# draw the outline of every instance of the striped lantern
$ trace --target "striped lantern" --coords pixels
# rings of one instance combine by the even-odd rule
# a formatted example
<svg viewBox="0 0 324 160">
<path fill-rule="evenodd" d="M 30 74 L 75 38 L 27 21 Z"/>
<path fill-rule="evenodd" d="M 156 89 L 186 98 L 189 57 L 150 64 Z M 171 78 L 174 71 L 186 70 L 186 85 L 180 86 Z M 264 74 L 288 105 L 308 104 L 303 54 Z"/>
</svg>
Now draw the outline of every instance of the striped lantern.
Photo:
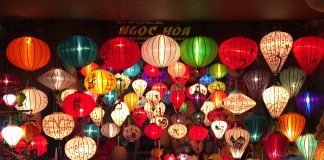
<svg viewBox="0 0 324 160">
<path fill-rule="evenodd" d="M 123 73 L 125 75 L 131 77 L 135 77 L 136 76 L 141 72 L 141 68 L 139 64 L 136 64 L 132 66 L 131 67 L 124 70 Z"/>
<path fill-rule="evenodd" d="M 306 135 L 300 135 L 296 142 L 298 149 L 301 153 L 305 160 L 313 160 L 314 158 L 315 151 L 317 146 L 317 141 L 314 136 L 313 134 L 304 134 Z"/>
<path fill-rule="evenodd" d="M 306 121 L 305 117 L 299 114 L 291 112 L 287 112 L 289 113 L 284 114 L 279 117 L 279 126 L 281 130 L 282 134 L 283 134 L 288 138 L 290 142 L 295 142 L 299 136 L 302 132 L 305 126 L 306 122 Z"/>
<path fill-rule="evenodd" d="M 263 91 L 262 96 L 264 102 L 272 118 L 278 118 L 281 114 L 286 106 L 287 103 L 289 99 L 289 93 L 284 87 L 277 85 L 272 85 L 272 86 L 268 88 Z"/>
<path fill-rule="evenodd" d="M 95 152 L 96 154 L 97 147 L 96 143 L 92 138 L 86 137 L 81 137 L 77 136 L 67 141 L 66 145 L 65 143 L 65 148 L 64 148 L 66 156 L 72 160 L 87 160 L 94 156 Z"/>
<path fill-rule="evenodd" d="M 60 112 L 55 112 L 51 114 L 44 117 L 42 121 L 42 125 L 44 133 L 48 136 L 53 138 L 57 140 L 61 140 L 65 137 L 72 133 L 75 124 L 74 121 L 73 117 L 67 114 Z"/>
<path fill-rule="evenodd" d="M 122 102 L 118 102 L 120 103 L 116 104 L 115 108 L 111 113 L 111 117 L 113 121 L 116 125 L 120 127 L 123 124 L 127 117 L 130 113 L 126 103 Z"/>
<path fill-rule="evenodd" d="M 270 80 L 271 75 L 270 74 L 270 73 L 262 69 L 255 69 L 245 73 L 243 77 L 243 80 L 249 92 L 249 95 L 251 95 L 251 97 L 255 99 L 259 99 L 261 96 L 264 90 L 267 86 Z"/>
<path fill-rule="evenodd" d="M 80 72 L 83 76 L 87 76 L 89 74 L 93 71 L 99 68 L 99 65 L 93 62 L 94 63 L 91 63 L 87 65 L 82 67 L 80 71 Z"/>
<path fill-rule="evenodd" d="M 15 125 L 10 125 L 6 126 L 6 127 L 2 129 L 1 133 L 2 137 L 8 144 L 10 148 L 15 148 L 16 144 L 18 143 L 21 138 L 23 134 L 23 130 L 19 127 Z"/>
<path fill-rule="evenodd" d="M 112 138 L 118 135 L 120 131 L 120 129 L 116 124 L 109 122 L 105 123 L 103 126 L 102 124 L 101 130 L 101 134 L 106 137 L 108 138 Z"/>
<path fill-rule="evenodd" d="M 209 74 L 216 78 L 216 79 L 220 79 L 227 75 L 227 68 L 224 64 L 220 63 L 216 63 L 212 65 L 211 65 L 209 69 Z"/>
<path fill-rule="evenodd" d="M 66 72 L 60 68 L 54 68 L 46 72 L 37 78 L 38 82 L 39 82 L 45 86 L 53 90 L 58 91 L 62 90 L 68 87 L 73 83 L 77 80 L 76 79 Z"/>
<path fill-rule="evenodd" d="M 274 133 L 267 134 L 262 140 L 262 143 L 270 160 L 281 160 L 283 157 L 286 149 L 289 143 L 289 141 L 286 136 L 278 132 L 274 132 Z"/>
<path fill-rule="evenodd" d="M 234 128 L 227 131 L 226 130 L 225 137 L 226 142 L 229 146 L 230 151 L 233 157 L 233 158 L 240 159 L 245 151 L 246 148 L 249 142 L 249 136 L 250 138 L 249 132 L 239 127 L 234 127 Z"/>
<path fill-rule="evenodd" d="M 176 79 L 181 77 L 185 74 L 186 70 L 185 64 L 184 64 L 180 62 L 177 62 L 172 65 L 168 66 L 168 70 L 167 70 L 169 74 L 172 78 Z"/>
<path fill-rule="evenodd" d="M 18 110 L 32 110 L 29 112 L 24 112 L 22 113 L 31 114 L 35 114 L 42 111 L 47 106 L 48 102 L 48 98 L 46 94 L 40 90 L 37 89 L 33 87 L 28 87 L 30 88 L 24 88 L 26 89 L 22 90 L 22 93 L 25 94 L 26 98 L 22 105 L 17 105 L 14 107 Z"/>
<path fill-rule="evenodd" d="M 284 88 L 288 90 L 290 97 L 291 98 L 296 96 L 301 88 L 306 78 L 306 75 L 304 71 L 298 68 L 289 67 L 289 68 L 282 70 L 279 76 L 280 80 L 281 83 Z"/>
<path fill-rule="evenodd" d="M 115 89 L 116 85 L 116 79 L 114 75 L 110 72 L 102 69 L 97 69 L 85 77 L 84 81 L 84 85 L 86 89 L 93 93 L 95 93 L 99 95 L 103 95 Z"/>
<path fill-rule="evenodd" d="M 131 92 L 127 93 L 124 97 L 124 101 L 127 105 L 128 108 L 130 112 L 133 112 L 135 108 L 138 104 L 139 100 L 139 96 L 133 92 Z"/>
</svg>

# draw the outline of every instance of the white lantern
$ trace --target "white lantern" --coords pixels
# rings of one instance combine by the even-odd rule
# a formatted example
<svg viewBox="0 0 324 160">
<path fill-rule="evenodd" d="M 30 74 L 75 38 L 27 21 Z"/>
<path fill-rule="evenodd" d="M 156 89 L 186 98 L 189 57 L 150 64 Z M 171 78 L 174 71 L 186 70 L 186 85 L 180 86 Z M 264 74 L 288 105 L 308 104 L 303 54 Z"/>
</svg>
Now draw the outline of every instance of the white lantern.
<svg viewBox="0 0 324 160">
<path fill-rule="evenodd" d="M 181 77 L 185 74 L 186 70 L 186 68 L 184 64 L 180 62 L 177 62 L 172 65 L 168 66 L 168 72 L 171 77 L 176 79 Z"/>
<path fill-rule="evenodd" d="M 92 121 L 93 121 L 95 125 L 100 126 L 103 118 L 105 114 L 104 108 L 103 110 L 102 107 L 98 106 L 96 106 L 90 114 L 90 117 Z"/>
<path fill-rule="evenodd" d="M 16 145 L 22 137 L 23 133 L 23 130 L 19 127 L 15 125 L 8 125 L 7 127 L 3 128 L 2 133 L 1 131 L 2 136 L 9 145 L 10 148 L 15 148 Z"/>
<path fill-rule="evenodd" d="M 176 139 L 180 139 L 184 137 L 187 133 L 187 127 L 184 125 L 180 123 L 176 123 L 172 125 L 171 125 L 168 130 L 169 135 L 174 138 Z"/>
<path fill-rule="evenodd" d="M 135 80 L 132 84 L 132 88 L 133 87 L 135 93 L 140 97 L 142 97 L 144 92 L 145 92 L 145 90 L 147 86 L 147 82 L 145 80 L 141 79 L 139 79 Z"/>
<path fill-rule="evenodd" d="M 102 135 L 108 138 L 112 138 L 119 134 L 120 130 L 120 129 L 116 124 L 108 122 L 109 123 L 104 123 L 106 124 L 102 125 L 101 130 Z"/>
<path fill-rule="evenodd" d="M 3 96 L 3 100 L 7 106 L 11 106 L 15 105 L 16 101 L 16 96 L 13 94 L 6 94 Z"/>
<path fill-rule="evenodd" d="M 238 92 L 234 93 L 232 93 L 222 101 L 224 102 L 223 107 L 224 108 L 228 110 L 234 114 L 238 115 L 243 113 L 254 107 L 256 104 L 256 102 L 252 99 L 242 93 Z"/>
<path fill-rule="evenodd" d="M 65 152 L 66 156 L 72 160 L 87 160 L 94 156 L 94 155 L 96 152 L 97 148 L 96 143 L 92 138 L 86 137 L 82 137 L 76 136 L 68 141 L 65 145 Z"/>
<path fill-rule="evenodd" d="M 272 85 L 272 86 L 264 90 L 263 95 L 262 93 L 263 100 L 272 118 L 277 118 L 280 116 L 284 109 L 289 99 L 289 93 L 284 87 L 277 85 Z"/>
<path fill-rule="evenodd" d="M 37 80 L 42 84 L 47 87 L 53 90 L 61 90 L 66 88 L 76 81 L 76 79 L 70 75 L 70 74 L 59 68 L 55 68 L 46 72 L 40 76 L 39 76 Z"/>
<path fill-rule="evenodd" d="M 153 119 L 155 117 L 162 117 L 164 115 L 166 108 L 165 104 L 162 102 L 161 102 L 157 104 L 146 103 L 144 107 L 144 109 L 146 112 L 149 119 Z"/>
<path fill-rule="evenodd" d="M 60 112 L 55 112 L 52 114 L 48 115 L 43 118 L 42 125 L 44 133 L 48 136 L 53 138 L 57 140 L 61 140 L 65 137 L 72 133 L 72 132 L 74 128 L 74 122 L 73 117 L 67 114 Z"/>
<path fill-rule="evenodd" d="M 204 102 L 200 110 L 206 115 L 204 121 L 205 126 L 210 126 L 211 124 L 212 123 L 208 120 L 207 116 L 209 112 L 215 109 L 216 109 L 216 107 L 212 101 L 207 100 L 207 101 Z"/>
<path fill-rule="evenodd" d="M 77 90 L 72 88 L 68 89 L 67 89 L 62 92 L 60 97 L 62 102 L 63 100 L 64 102 L 64 100 L 67 96 L 76 92 L 77 92 Z"/>
<path fill-rule="evenodd" d="M 198 91 L 200 93 L 206 95 L 207 93 L 207 89 L 204 85 L 197 83 L 195 84 L 191 86 L 190 85 L 189 92 L 191 95 Z"/>
<path fill-rule="evenodd" d="M 155 117 L 151 119 L 150 118 L 150 123 L 154 123 L 161 127 L 163 129 L 165 129 L 168 125 L 169 122 L 167 118 L 165 117 Z"/>
<path fill-rule="evenodd" d="M 160 92 L 155 90 L 150 90 L 152 91 L 148 91 L 146 94 L 146 98 L 147 102 L 155 104 L 159 103 L 161 101 L 161 97 Z"/>
<path fill-rule="evenodd" d="M 122 102 L 119 102 L 116 106 L 114 111 L 111 113 L 111 117 L 115 124 L 120 127 L 123 124 L 127 117 L 130 113 L 126 103 Z"/>
<path fill-rule="evenodd" d="M 223 136 L 227 128 L 227 122 L 225 121 L 219 120 L 215 120 L 217 121 L 212 122 L 211 127 L 214 134 L 217 139 L 221 139 Z"/>
<path fill-rule="evenodd" d="M 227 143 L 230 147 L 231 155 L 232 153 L 233 158 L 237 159 L 241 159 L 242 156 L 249 142 L 249 132 L 239 127 L 234 127 L 234 128 L 227 131 L 226 131 L 225 135 L 225 139 Z"/>
<path fill-rule="evenodd" d="M 17 105 L 14 107 L 18 110 L 32 110 L 29 112 L 23 112 L 29 114 L 33 114 L 37 113 L 41 111 L 46 107 L 48 103 L 48 99 L 46 94 L 43 92 L 35 88 L 31 87 L 32 88 L 26 88 L 23 90 L 22 91 L 23 94 L 25 94 L 26 98 L 22 105 Z"/>
</svg>

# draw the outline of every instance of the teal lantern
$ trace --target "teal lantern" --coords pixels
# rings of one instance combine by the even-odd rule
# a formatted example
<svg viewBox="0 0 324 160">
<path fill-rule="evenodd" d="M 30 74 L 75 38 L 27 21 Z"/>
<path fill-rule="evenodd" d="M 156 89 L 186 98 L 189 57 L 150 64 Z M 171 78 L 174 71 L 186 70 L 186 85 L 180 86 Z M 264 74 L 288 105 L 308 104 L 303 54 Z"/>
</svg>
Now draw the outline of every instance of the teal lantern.
<svg viewBox="0 0 324 160">
<path fill-rule="evenodd" d="M 86 36 L 77 35 L 73 35 L 73 36 L 68 37 L 64 40 L 58 44 L 57 50 L 58 54 L 59 57 L 64 64 L 67 64 L 74 67 L 80 67 L 85 66 L 91 63 L 96 60 L 98 51 L 97 45 L 96 44 L 93 40 Z"/>
<path fill-rule="evenodd" d="M 98 136 L 100 131 L 99 127 L 93 124 L 83 124 L 82 127 L 82 133 L 86 136 L 92 138 L 94 138 Z"/>
<path fill-rule="evenodd" d="M 183 41 L 180 46 L 181 55 L 180 56 L 183 62 L 193 67 L 197 68 L 201 68 L 209 64 L 216 58 L 217 54 L 218 45 L 217 45 L 216 41 L 211 38 L 207 37 L 197 36 L 199 37 L 195 37 L 189 38 Z"/>
<path fill-rule="evenodd" d="M 112 108 L 114 105 L 118 97 L 118 94 L 116 90 L 114 90 L 104 95 L 103 98 L 104 102 L 108 107 Z"/>
<path fill-rule="evenodd" d="M 265 116 L 256 114 L 255 113 L 250 115 L 249 115 L 244 118 L 244 125 L 246 129 L 247 129 L 250 134 L 250 141 L 255 144 L 257 143 L 265 131 L 267 130 L 268 126 L 268 120 Z"/>
<path fill-rule="evenodd" d="M 307 134 L 299 136 L 296 142 L 297 147 L 298 149 L 301 153 L 305 160 L 312 160 L 314 159 L 314 155 L 317 144 L 317 140 L 315 138 L 313 134 Z"/>
<path fill-rule="evenodd" d="M 298 68 L 293 67 L 289 67 L 289 68 L 282 70 L 279 76 L 280 80 L 281 83 L 284 88 L 289 92 L 290 98 L 295 97 L 298 93 L 302 86 L 304 82 L 306 77 L 306 73 L 302 70 Z"/>
<path fill-rule="evenodd" d="M 227 75 L 227 67 L 221 63 L 214 63 L 216 64 L 211 65 L 209 69 L 209 71 L 210 75 L 211 75 L 217 79 L 220 79 Z"/>
<path fill-rule="evenodd" d="M 136 64 L 134 65 L 133 66 L 129 68 L 124 70 L 123 73 L 125 75 L 129 76 L 130 77 L 134 77 L 140 73 L 141 72 L 141 68 L 140 65 Z"/>
<path fill-rule="evenodd" d="M 304 160 L 300 157 L 295 155 L 290 155 L 286 157 L 285 156 L 284 160 Z"/>
<path fill-rule="evenodd" d="M 168 105 L 171 105 L 172 103 L 170 97 L 170 96 L 172 92 L 171 90 L 167 90 L 167 91 L 163 98 L 162 97 L 162 102 L 163 102 Z"/>
</svg>

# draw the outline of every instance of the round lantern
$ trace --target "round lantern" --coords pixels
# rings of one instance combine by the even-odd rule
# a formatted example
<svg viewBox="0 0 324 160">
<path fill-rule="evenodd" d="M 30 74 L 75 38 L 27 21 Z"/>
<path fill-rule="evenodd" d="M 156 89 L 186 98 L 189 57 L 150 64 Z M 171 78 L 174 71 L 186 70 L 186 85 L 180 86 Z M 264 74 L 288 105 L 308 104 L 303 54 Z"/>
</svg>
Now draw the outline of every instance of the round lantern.
<svg viewBox="0 0 324 160">
<path fill-rule="evenodd" d="M 223 107 L 231 112 L 236 115 L 242 114 L 243 113 L 254 107 L 256 104 L 256 102 L 247 96 L 242 93 L 238 92 L 236 93 L 231 93 L 228 97 L 223 100 Z"/>
<path fill-rule="evenodd" d="M 140 56 L 140 50 L 137 43 L 134 41 L 130 39 L 123 37 L 117 37 L 109 40 L 103 43 L 101 47 L 100 46 L 99 55 L 100 59 L 108 66 L 118 71 L 126 69 L 134 65 L 139 60 Z"/>
<path fill-rule="evenodd" d="M 227 116 L 226 115 L 223 111 L 218 109 L 215 109 L 211 111 L 207 114 L 207 119 L 208 117 L 209 121 L 213 121 L 211 122 L 218 120 L 224 120 L 222 121 L 226 120 Z"/>
<path fill-rule="evenodd" d="M 100 131 L 99 127 L 93 124 L 83 124 L 82 127 L 82 133 L 86 136 L 92 138 L 94 138 L 98 136 Z"/>
<path fill-rule="evenodd" d="M 227 122 L 222 120 L 215 120 L 217 121 L 213 121 L 211 124 L 211 127 L 214 134 L 217 139 L 221 139 L 222 138 L 224 134 L 227 129 Z"/>
<path fill-rule="evenodd" d="M 199 83 L 200 83 L 205 86 L 209 86 L 208 85 L 216 80 L 216 78 L 208 73 L 204 75 L 199 79 Z"/>
<path fill-rule="evenodd" d="M 139 64 L 136 64 L 132 66 L 131 67 L 124 70 L 123 73 L 125 75 L 131 77 L 135 77 L 136 76 L 141 72 L 141 68 Z"/>
<path fill-rule="evenodd" d="M 268 88 L 263 91 L 262 96 L 264 102 L 272 118 L 278 118 L 281 114 L 285 107 L 289 99 L 289 93 L 286 89 L 281 86 L 277 85 L 272 85 L 272 86 Z"/>
<path fill-rule="evenodd" d="M 99 68 L 99 65 L 93 62 L 94 63 L 91 63 L 87 65 L 82 67 L 80 71 L 80 72 L 83 76 L 87 76 L 89 74 L 93 71 Z"/>
<path fill-rule="evenodd" d="M 90 117 L 92 121 L 93 121 L 95 125 L 100 126 L 102 122 L 103 118 L 105 114 L 104 108 L 103 110 L 101 106 L 96 106 L 90 114 Z"/>
<path fill-rule="evenodd" d="M 197 141 L 203 141 L 208 135 L 208 130 L 202 126 L 200 125 L 197 125 L 193 126 L 191 129 L 190 127 L 189 133 L 189 137 L 194 140 Z"/>
<path fill-rule="evenodd" d="M 296 103 L 298 108 L 307 118 L 311 118 L 314 114 L 316 114 L 320 107 L 321 107 L 322 103 L 320 96 L 320 94 L 314 91 L 310 90 L 305 90 L 297 95 L 296 99 Z"/>
<path fill-rule="evenodd" d="M 135 93 L 140 97 L 142 97 L 144 92 L 145 92 L 145 90 L 147 86 L 147 82 L 142 79 L 138 79 L 134 81 L 133 80 L 132 86 L 134 90 Z"/>
<path fill-rule="evenodd" d="M 227 131 L 226 131 L 225 135 L 225 139 L 230 148 L 231 153 L 233 157 L 233 158 L 240 159 L 241 159 L 242 156 L 249 142 L 249 132 L 239 127 L 234 127 L 234 128 Z"/>
<path fill-rule="evenodd" d="M 287 58 L 289 54 L 293 44 L 293 40 L 292 36 L 288 33 L 279 31 L 273 31 L 263 37 L 260 43 L 260 49 L 264 57 L 270 68 L 273 73 L 279 73 Z"/>
<path fill-rule="evenodd" d="M 140 138 L 142 133 L 140 128 L 137 127 L 133 125 L 128 125 L 125 129 L 124 127 L 123 136 L 123 137 L 127 139 L 128 141 L 133 142 L 139 139 Z"/>
<path fill-rule="evenodd" d="M 168 72 L 171 77 L 175 79 L 177 79 L 181 77 L 185 74 L 186 70 L 186 68 L 184 64 L 180 62 L 177 62 L 172 65 L 168 66 Z"/>
<path fill-rule="evenodd" d="M 141 127 L 142 127 L 142 126 L 145 121 L 147 117 L 147 115 L 146 111 L 142 108 L 138 108 L 137 110 L 136 108 L 133 112 L 132 116 L 134 120 L 136 126 Z"/>
<path fill-rule="evenodd" d="M 248 131 L 250 135 L 250 141 L 255 144 L 257 143 L 263 134 L 267 129 L 268 125 L 268 121 L 266 117 L 262 115 L 255 114 L 251 114 L 251 115 L 244 117 L 244 125 L 245 127 Z"/>
<path fill-rule="evenodd" d="M 261 96 L 264 90 L 267 86 L 270 80 L 270 73 L 262 69 L 254 69 L 250 71 L 249 71 L 244 74 L 243 79 L 244 83 L 247 88 L 249 92 L 249 95 L 251 95 L 251 97 L 255 99 L 259 99 Z"/>
<path fill-rule="evenodd" d="M 119 102 L 115 107 L 114 111 L 111 112 L 111 117 L 115 124 L 119 126 L 119 127 L 123 124 L 127 117 L 130 113 L 126 103 L 122 102 Z"/>
<path fill-rule="evenodd" d="M 77 136 L 67 141 L 67 143 L 65 145 L 65 152 L 66 156 L 72 160 L 78 160 L 82 159 L 83 160 L 87 160 L 94 156 L 95 152 L 96 154 L 97 147 L 96 143 L 92 138 L 86 137 L 81 137 Z"/>
<path fill-rule="evenodd" d="M 27 122 L 21 126 L 21 128 L 23 131 L 22 139 L 27 143 L 30 143 L 33 139 L 39 135 L 40 135 L 41 131 L 38 126 L 35 122 Z"/>
<path fill-rule="evenodd" d="M 19 127 L 15 125 L 8 125 L 8 126 L 2 129 L 1 133 L 3 138 L 8 144 L 10 148 L 15 148 L 16 145 L 21 138 L 22 138 L 23 134 L 23 130 Z"/>
<path fill-rule="evenodd" d="M 78 92 L 71 94 L 64 99 L 63 104 L 63 108 L 65 112 L 75 117 L 83 117 L 89 115 L 93 110 L 95 106 L 95 102 L 93 98 L 91 96 L 84 93 L 81 93 Z"/>
<path fill-rule="evenodd" d="M 96 43 L 90 38 L 86 36 L 78 35 L 73 35 L 69 37 L 68 37 L 58 44 L 58 45 L 57 49 L 59 58 L 61 59 L 64 64 L 68 64 L 68 65 L 76 67 L 80 67 L 85 66 L 96 60 L 97 56 L 97 51 L 98 49 Z"/>
<path fill-rule="evenodd" d="M 46 135 L 53 138 L 57 140 L 61 140 L 65 137 L 72 133 L 72 132 L 74 128 L 74 122 L 73 117 L 67 114 L 60 112 L 55 112 L 52 114 L 48 115 L 43 118 L 42 123 L 43 130 Z"/>
<path fill-rule="evenodd" d="M 70 74 L 59 68 L 54 68 L 46 72 L 37 78 L 38 82 L 39 82 L 45 86 L 53 90 L 60 91 L 58 90 L 62 90 L 68 87 L 73 83 L 77 80 L 76 79 L 70 75 Z"/>
<path fill-rule="evenodd" d="M 221 106 L 223 102 L 223 101 L 227 96 L 226 92 L 219 90 L 217 90 L 211 93 L 209 99 L 210 97 L 210 99 L 213 103 L 217 109 L 219 109 L 223 106 Z"/>
<path fill-rule="evenodd" d="M 120 129 L 116 124 L 108 122 L 109 123 L 104 123 L 106 124 L 102 125 L 101 130 L 101 134 L 106 137 L 108 138 L 112 138 L 118 135 L 120 131 Z"/>
<path fill-rule="evenodd" d="M 156 67 L 149 64 L 146 64 L 144 67 L 144 73 L 148 75 L 149 77 L 154 78 L 155 78 L 161 75 L 161 71 Z"/>
<path fill-rule="evenodd" d="M 284 114 L 279 117 L 279 126 L 281 130 L 282 134 L 283 134 L 288 138 L 290 142 L 295 142 L 299 136 L 302 132 L 305 126 L 306 122 L 306 121 L 305 117 L 299 114 L 291 112 L 287 112 L 289 113 Z"/>
<path fill-rule="evenodd" d="M 185 94 L 183 92 L 177 91 L 175 91 L 170 94 L 170 99 L 172 103 L 175 110 L 178 111 L 179 111 L 180 107 L 184 101 L 185 99 Z"/>
<path fill-rule="evenodd" d="M 322 160 L 322 159 L 324 156 L 324 141 L 319 141 L 321 142 L 318 142 L 314 155 L 314 160 Z"/>
<path fill-rule="evenodd" d="M 13 94 L 5 94 L 3 97 L 3 99 L 4 103 L 8 106 L 14 106 L 16 103 L 16 96 Z"/>
<path fill-rule="evenodd" d="M 116 146 L 112 149 L 111 154 L 111 158 L 114 160 L 127 160 L 128 156 L 127 153 L 128 155 L 127 149 L 125 147 L 121 146 Z"/>
<path fill-rule="evenodd" d="M 22 81 L 16 74 L 8 72 L 3 72 L 1 73 L 0 74 L 0 91 L 6 93 L 15 92 L 20 89 L 20 88 L 22 85 Z"/>
<path fill-rule="evenodd" d="M 103 98 L 105 103 L 108 107 L 112 108 L 118 98 L 118 94 L 117 91 L 114 90 L 104 95 Z"/>
<path fill-rule="evenodd" d="M 209 69 L 209 74 L 216 78 L 216 79 L 220 79 L 227 75 L 227 67 L 221 63 L 216 63 L 212 65 L 211 65 Z"/>
<path fill-rule="evenodd" d="M 46 94 L 40 90 L 39 90 L 35 88 L 31 87 L 29 88 L 25 88 L 22 92 L 26 97 L 25 101 L 23 102 L 21 106 L 17 105 L 14 107 L 18 110 L 32 110 L 29 112 L 24 112 L 22 113 L 34 114 L 42 111 L 46 107 L 48 103 L 48 99 Z"/>
<path fill-rule="evenodd" d="M 127 105 L 129 109 L 130 112 L 134 112 L 133 111 L 137 105 L 139 101 L 139 99 L 138 95 L 133 92 L 131 92 L 127 93 L 124 97 L 124 101 Z"/>
<path fill-rule="evenodd" d="M 219 47 L 219 52 L 218 50 L 220 60 L 228 67 L 234 70 L 241 70 L 252 64 L 256 59 L 258 54 L 258 47 L 256 43 L 252 40 L 248 38 L 244 37 L 236 37 L 225 40 Z"/>
<path fill-rule="evenodd" d="M 45 66 L 49 61 L 51 56 L 50 49 L 48 45 L 43 41 L 39 39 L 32 37 L 21 37 L 15 39 L 9 43 L 7 47 L 6 54 L 8 59 L 12 64 L 21 69 L 28 71 L 34 71 Z"/>
<path fill-rule="evenodd" d="M 217 90 L 225 91 L 226 90 L 226 86 L 224 82 L 219 81 L 215 81 L 211 83 L 207 86 L 208 91 L 211 93 L 215 92 Z"/>
<path fill-rule="evenodd" d="M 158 139 L 162 136 L 163 132 L 163 129 L 158 125 L 154 123 L 150 123 L 152 124 L 147 125 L 144 130 L 145 135 L 149 138 L 153 140 L 157 140 Z"/>
<path fill-rule="evenodd" d="M 48 143 L 46 138 L 41 135 L 40 135 L 36 137 L 35 137 L 31 143 L 28 147 L 29 150 L 36 150 L 37 152 L 38 157 L 42 156 L 43 154 L 47 152 L 47 147 Z"/>
<path fill-rule="evenodd" d="M 279 160 L 283 158 L 285 151 L 289 143 L 288 139 L 283 135 L 281 133 L 275 132 L 267 135 L 262 139 L 262 143 L 270 160 Z"/>
<path fill-rule="evenodd" d="M 114 75 L 112 73 L 102 69 L 97 69 L 85 77 L 84 81 L 84 85 L 86 89 L 90 91 L 99 95 L 103 95 L 113 90 L 116 86 L 116 79 Z"/>
<path fill-rule="evenodd" d="M 298 68 L 295 68 L 289 67 L 281 72 L 279 76 L 280 80 L 281 83 L 284 88 L 289 92 L 290 98 L 295 97 L 298 93 L 302 86 L 306 78 L 306 75 L 304 71 Z"/>
<path fill-rule="evenodd" d="M 64 100 L 67 96 L 76 92 L 77 92 L 77 90 L 72 88 L 68 89 L 65 89 L 65 90 L 61 92 L 61 97 L 60 95 L 61 101 L 65 101 Z"/>
<path fill-rule="evenodd" d="M 190 98 L 192 102 L 196 109 L 201 110 L 199 109 L 203 106 L 202 105 L 206 99 L 206 96 L 204 94 L 196 92 L 197 93 L 192 94 Z"/>
<path fill-rule="evenodd" d="M 293 47 L 292 49 L 295 57 L 299 65 L 305 72 L 308 76 L 311 76 L 321 61 L 324 55 L 324 41 L 322 38 L 314 36 L 308 36 L 300 38 L 294 42 Z"/>
<path fill-rule="evenodd" d="M 128 88 L 131 82 L 130 78 L 127 76 L 126 75 L 117 73 L 115 76 L 116 80 L 116 89 L 115 89 L 119 95 L 120 97 L 124 92 L 124 90 Z"/>
<path fill-rule="evenodd" d="M 170 37 L 163 35 L 157 35 L 155 36 L 150 38 L 145 41 L 142 45 L 141 51 L 143 60 L 149 64 L 150 64 L 156 67 L 161 68 L 169 66 L 177 62 L 180 57 L 180 50 L 179 46 L 175 40 Z"/>
<path fill-rule="evenodd" d="M 217 54 L 217 46 L 218 48 L 216 41 L 211 38 L 207 37 L 193 37 L 187 39 L 182 42 L 180 46 L 181 50 L 181 58 L 183 62 L 193 67 L 197 68 L 201 68 L 209 64 L 216 58 Z"/>
<path fill-rule="evenodd" d="M 314 159 L 314 155 L 317 144 L 317 141 L 313 135 L 314 134 L 304 134 L 306 135 L 302 135 L 297 139 L 296 144 L 303 157 L 306 159 L 304 160 L 312 160 Z"/>
<path fill-rule="evenodd" d="M 176 139 L 180 139 L 184 137 L 187 133 L 187 128 L 184 124 L 178 123 L 176 123 L 172 125 L 168 128 L 168 132 L 170 136 Z"/>
</svg>

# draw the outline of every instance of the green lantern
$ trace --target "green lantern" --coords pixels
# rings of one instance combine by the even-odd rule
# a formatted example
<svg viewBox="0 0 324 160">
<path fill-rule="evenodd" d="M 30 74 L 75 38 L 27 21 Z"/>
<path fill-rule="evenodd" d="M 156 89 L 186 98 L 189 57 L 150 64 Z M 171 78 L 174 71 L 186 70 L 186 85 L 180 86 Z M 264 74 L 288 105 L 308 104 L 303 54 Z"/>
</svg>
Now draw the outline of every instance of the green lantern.
<svg viewBox="0 0 324 160">
<path fill-rule="evenodd" d="M 306 73 L 302 70 L 298 68 L 293 67 L 289 67 L 289 68 L 282 70 L 279 76 L 280 80 L 281 83 L 284 88 L 288 90 L 290 97 L 291 98 L 296 96 L 301 88 L 304 82 L 306 77 Z"/>
<path fill-rule="evenodd" d="M 93 40 L 86 36 L 77 35 L 73 35 L 73 36 L 68 37 L 64 40 L 58 44 L 57 51 L 58 51 L 58 55 L 62 62 L 71 66 L 76 67 L 80 67 L 85 66 L 96 60 L 98 51 L 97 45 L 96 44 Z"/>
<path fill-rule="evenodd" d="M 227 75 L 227 67 L 221 63 L 217 63 L 212 65 L 211 64 L 209 71 L 210 75 L 211 75 L 216 78 L 219 79 L 220 79 Z"/>
<path fill-rule="evenodd" d="M 305 160 L 312 160 L 314 159 L 314 155 L 317 144 L 317 140 L 315 138 L 313 134 L 307 134 L 299 136 L 296 142 L 297 147 L 298 149 L 301 153 Z"/>
<path fill-rule="evenodd" d="M 247 129 L 250 134 L 250 141 L 255 144 L 258 142 L 262 135 L 266 130 L 268 126 L 268 121 L 266 117 L 262 115 L 254 114 L 253 114 L 246 116 L 244 119 L 244 125 L 246 129 Z"/>
<path fill-rule="evenodd" d="M 179 112 L 183 114 L 187 111 L 187 103 L 185 102 L 184 101 L 180 107 Z"/>
<path fill-rule="evenodd" d="M 92 138 L 94 138 L 98 136 L 100 131 L 99 127 L 93 124 L 83 124 L 82 127 L 82 133 L 86 136 Z"/>
<path fill-rule="evenodd" d="M 191 66 L 197 68 L 201 68 L 209 64 L 216 58 L 217 54 L 218 45 L 217 45 L 216 41 L 211 38 L 207 37 L 197 36 L 199 37 L 193 37 L 185 40 L 181 43 L 180 48 L 181 53 L 180 58 L 181 56 L 182 61 Z"/>
</svg>

